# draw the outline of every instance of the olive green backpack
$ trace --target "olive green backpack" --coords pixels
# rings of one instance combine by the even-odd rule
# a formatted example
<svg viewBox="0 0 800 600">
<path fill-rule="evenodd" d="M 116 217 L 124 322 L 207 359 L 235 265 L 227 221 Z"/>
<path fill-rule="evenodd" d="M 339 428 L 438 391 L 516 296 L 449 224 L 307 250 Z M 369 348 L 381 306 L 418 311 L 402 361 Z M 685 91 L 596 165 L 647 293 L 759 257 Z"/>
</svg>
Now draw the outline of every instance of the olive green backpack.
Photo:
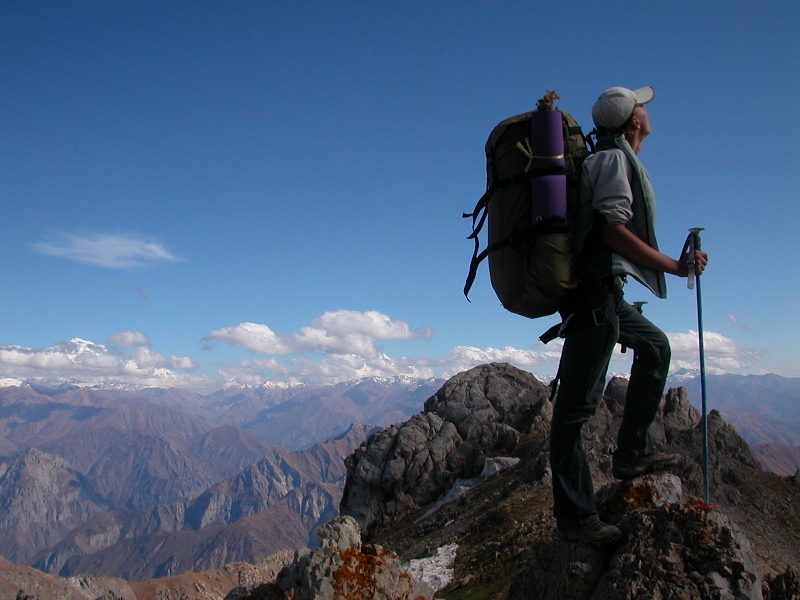
<svg viewBox="0 0 800 600">
<path fill-rule="evenodd" d="M 472 232 L 468 239 L 474 240 L 474 250 L 464 290 L 467 299 L 481 262 L 488 257 L 491 284 L 501 303 L 509 311 L 532 319 L 555 313 L 567 293 L 575 287 L 570 246 L 570 226 L 569 215 L 578 202 L 582 162 L 594 148 L 571 115 L 560 111 L 564 146 L 563 166 L 531 169 L 531 137 L 530 117 L 534 110 L 502 120 L 491 132 L 485 146 L 487 166 L 487 188 L 472 212 L 463 214 L 464 218 L 472 218 Z M 548 175 L 562 175 L 566 177 L 567 203 L 566 218 L 555 217 L 533 221 L 532 212 L 531 179 Z M 487 246 L 480 252 L 479 235 L 488 220 Z"/>
</svg>

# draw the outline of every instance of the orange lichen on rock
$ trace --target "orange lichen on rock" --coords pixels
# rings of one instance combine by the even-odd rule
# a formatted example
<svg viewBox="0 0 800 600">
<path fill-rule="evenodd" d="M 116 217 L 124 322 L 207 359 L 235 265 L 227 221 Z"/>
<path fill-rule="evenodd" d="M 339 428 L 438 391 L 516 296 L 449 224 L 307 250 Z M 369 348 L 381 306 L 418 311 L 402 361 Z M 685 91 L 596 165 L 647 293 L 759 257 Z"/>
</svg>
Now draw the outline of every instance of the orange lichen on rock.
<svg viewBox="0 0 800 600">
<path fill-rule="evenodd" d="M 370 600 L 384 598 L 396 598 L 396 594 L 387 589 L 382 580 L 386 581 L 387 575 L 393 584 L 397 578 L 401 579 L 406 576 L 409 591 L 411 587 L 410 576 L 406 573 L 399 573 L 393 578 L 389 561 L 395 556 L 382 547 L 364 543 L 360 552 L 351 546 L 338 554 L 343 564 L 332 573 L 332 585 L 334 592 L 334 598 L 345 600 Z M 402 597 L 411 600 L 410 591 Z"/>
</svg>

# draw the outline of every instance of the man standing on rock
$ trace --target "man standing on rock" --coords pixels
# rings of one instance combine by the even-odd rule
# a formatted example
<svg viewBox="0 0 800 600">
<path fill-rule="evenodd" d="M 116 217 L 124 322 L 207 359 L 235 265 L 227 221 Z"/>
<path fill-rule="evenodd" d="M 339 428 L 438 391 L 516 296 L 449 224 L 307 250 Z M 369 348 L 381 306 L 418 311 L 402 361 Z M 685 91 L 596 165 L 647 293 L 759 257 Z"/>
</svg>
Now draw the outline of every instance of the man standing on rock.
<svg viewBox="0 0 800 600">
<path fill-rule="evenodd" d="M 637 157 L 651 128 L 645 105 L 653 99 L 654 91 L 650 86 L 633 91 L 619 86 L 604 91 L 592 107 L 592 116 L 598 132 L 598 150 L 584 161 L 579 208 L 573 218 L 573 244 L 579 285 L 562 307 L 564 344 L 559 369 L 560 385 L 554 409 L 550 447 L 555 514 L 561 539 L 603 544 L 618 541 L 622 535 L 618 528 L 598 520 L 592 477 L 582 445 L 581 428 L 598 409 L 613 348 L 618 341 L 634 353 L 623 418 L 613 459 L 613 475 L 619 479 L 627 479 L 675 466 L 682 456 L 653 451 L 647 432 L 656 415 L 666 381 L 671 354 L 667 336 L 623 299 L 623 287 L 629 274 L 660 298 L 666 298 L 665 272 L 682 277 L 688 276 L 689 254 L 675 260 L 659 252 L 654 232 L 655 196 L 647 171 Z M 694 257 L 694 271 L 701 274 L 707 262 L 707 254 L 696 250 Z"/>
</svg>

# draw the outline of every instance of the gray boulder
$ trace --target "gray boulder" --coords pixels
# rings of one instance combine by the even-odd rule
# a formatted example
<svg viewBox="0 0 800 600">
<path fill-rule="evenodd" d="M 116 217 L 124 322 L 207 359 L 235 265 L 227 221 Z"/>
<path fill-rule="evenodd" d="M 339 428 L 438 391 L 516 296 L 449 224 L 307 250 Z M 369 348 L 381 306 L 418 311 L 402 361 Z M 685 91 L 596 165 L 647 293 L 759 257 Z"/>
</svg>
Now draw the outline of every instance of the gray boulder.
<svg viewBox="0 0 800 600">
<path fill-rule="evenodd" d="M 456 479 L 470 479 L 480 475 L 487 457 L 513 454 L 524 435 L 544 441 L 548 435 L 552 407 L 548 399 L 550 390 L 532 375 L 506 364 L 493 364 L 476 367 L 453 377 L 425 403 L 424 412 L 372 436 L 345 461 L 348 475 L 340 512 L 354 517 L 361 527 L 366 539 L 370 539 L 410 512 L 435 501 L 452 487 Z"/>
</svg>

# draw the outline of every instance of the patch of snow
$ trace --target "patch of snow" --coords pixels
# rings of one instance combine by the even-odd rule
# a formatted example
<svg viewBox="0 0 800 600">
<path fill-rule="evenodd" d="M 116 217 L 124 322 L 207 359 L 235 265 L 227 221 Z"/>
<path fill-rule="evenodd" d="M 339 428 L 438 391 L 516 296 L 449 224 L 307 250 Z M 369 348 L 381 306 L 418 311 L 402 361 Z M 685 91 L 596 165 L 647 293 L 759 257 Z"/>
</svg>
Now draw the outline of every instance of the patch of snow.
<svg viewBox="0 0 800 600">
<path fill-rule="evenodd" d="M 441 590 L 452 582 L 454 574 L 453 566 L 457 553 L 458 545 L 454 543 L 438 548 L 435 556 L 419 559 L 413 559 L 402 565 L 403 570 L 407 572 L 416 580 L 424 583 L 436 591 Z"/>
</svg>

